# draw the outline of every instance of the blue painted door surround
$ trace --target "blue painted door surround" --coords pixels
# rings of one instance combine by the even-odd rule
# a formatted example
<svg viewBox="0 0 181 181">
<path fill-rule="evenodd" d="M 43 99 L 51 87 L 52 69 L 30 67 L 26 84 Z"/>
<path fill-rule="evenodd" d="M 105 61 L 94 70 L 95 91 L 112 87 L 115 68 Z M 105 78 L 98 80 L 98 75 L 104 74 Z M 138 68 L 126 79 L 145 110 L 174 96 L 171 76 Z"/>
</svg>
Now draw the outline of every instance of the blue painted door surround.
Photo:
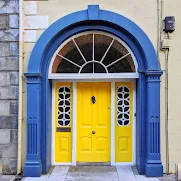
<svg viewBox="0 0 181 181">
<path fill-rule="evenodd" d="M 162 73 L 158 65 L 157 57 L 153 46 L 146 34 L 134 23 L 128 19 L 118 14 L 108 11 L 100 10 L 98 5 L 90 5 L 87 10 L 79 11 L 68 15 L 60 19 L 51 25 L 41 36 L 34 47 L 29 62 L 28 71 L 25 75 L 27 79 L 27 144 L 26 159 L 23 172 L 25 176 L 39 176 L 43 173 L 47 173 L 51 165 L 51 103 L 52 99 L 51 95 L 52 87 L 51 80 L 48 80 L 48 70 L 51 58 L 58 47 L 68 38 L 80 32 L 92 30 L 103 31 L 111 33 L 123 40 L 132 50 L 137 60 L 138 64 L 139 79 L 137 79 L 137 84 L 136 107 L 137 111 L 136 120 L 136 165 L 140 174 L 145 174 L 148 176 L 162 176 L 163 172 L 163 168 L 160 158 L 160 77 Z"/>
</svg>

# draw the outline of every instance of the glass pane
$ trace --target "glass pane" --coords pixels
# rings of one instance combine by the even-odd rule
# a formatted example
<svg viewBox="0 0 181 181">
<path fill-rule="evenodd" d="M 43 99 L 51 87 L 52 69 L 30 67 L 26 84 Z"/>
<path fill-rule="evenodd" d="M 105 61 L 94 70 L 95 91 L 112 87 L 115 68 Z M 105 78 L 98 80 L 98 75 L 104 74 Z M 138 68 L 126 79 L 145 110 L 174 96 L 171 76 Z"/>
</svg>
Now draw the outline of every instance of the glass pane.
<svg viewBox="0 0 181 181">
<path fill-rule="evenodd" d="M 106 73 L 106 69 L 100 64 L 98 63 L 94 63 L 94 72 L 97 73 Z"/>
<path fill-rule="evenodd" d="M 75 39 L 75 40 L 82 53 L 87 61 L 91 61 L 92 59 L 93 42 L 93 34 L 87 34 L 85 35 L 80 36 L 76 38 Z"/>
<path fill-rule="evenodd" d="M 132 72 L 136 70 L 134 68 L 133 70 L 128 60 L 130 57 L 132 60 L 131 55 L 129 55 L 126 57 L 114 64 L 109 67 L 108 68 L 108 72 L 111 73 L 115 73 L 128 72 Z"/>
<path fill-rule="evenodd" d="M 93 63 L 88 63 L 90 64 L 85 65 L 82 70 L 81 73 L 93 73 Z"/>
<path fill-rule="evenodd" d="M 69 62 L 65 60 L 60 57 L 59 56 L 60 61 L 58 62 L 60 62 L 57 68 L 56 73 L 78 73 L 79 71 L 79 67 L 76 66 Z"/>
<path fill-rule="evenodd" d="M 65 57 L 72 61 L 73 62 L 81 66 L 85 63 L 78 50 L 77 49 L 77 48 L 73 42 L 72 40 L 69 44 L 70 45 L 67 44 L 66 46 L 68 45 L 69 46 L 71 46 L 71 48 L 69 48 L 69 51 L 63 56 Z M 68 49 L 68 47 L 65 47 L 66 48 Z"/>
<path fill-rule="evenodd" d="M 95 39 L 95 54 L 94 52 L 95 56 L 95 60 L 97 61 L 100 61 L 108 48 L 111 43 L 113 38 L 109 37 L 105 35 L 97 34 L 94 35 Z"/>
<path fill-rule="evenodd" d="M 107 65 L 108 65 L 116 60 L 129 53 L 117 40 L 115 40 L 113 44 L 107 54 L 104 60 L 103 61 L 104 64 Z"/>
<path fill-rule="evenodd" d="M 60 55 L 64 57 L 69 59 L 70 61 L 75 63 L 81 66 L 83 63 L 82 57 L 80 55 L 78 51 L 73 42 L 74 41 L 70 41 L 57 53 Z M 57 55 L 53 64 L 52 73 L 78 73 L 78 69 L 80 69 L 74 65 L 61 57 Z"/>
<path fill-rule="evenodd" d="M 129 53 L 127 49 L 119 42 L 116 40 L 115 40 L 112 46 L 112 47 L 123 55 L 125 55 Z"/>
</svg>

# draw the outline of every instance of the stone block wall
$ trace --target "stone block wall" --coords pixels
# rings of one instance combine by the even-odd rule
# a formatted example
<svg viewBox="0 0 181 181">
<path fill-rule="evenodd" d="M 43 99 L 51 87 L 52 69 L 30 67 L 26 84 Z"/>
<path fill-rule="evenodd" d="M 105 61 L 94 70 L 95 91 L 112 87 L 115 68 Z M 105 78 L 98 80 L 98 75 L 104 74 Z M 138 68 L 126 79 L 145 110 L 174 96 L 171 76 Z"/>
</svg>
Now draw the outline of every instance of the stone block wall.
<svg viewBox="0 0 181 181">
<path fill-rule="evenodd" d="M 18 136 L 17 138 L 18 132 L 18 44 L 19 34 L 18 25 L 19 27 L 18 18 L 18 7 L 19 3 L 18 0 L 0 0 L 0 173 L 7 174 L 16 174 L 17 160 L 17 150 Z"/>
</svg>

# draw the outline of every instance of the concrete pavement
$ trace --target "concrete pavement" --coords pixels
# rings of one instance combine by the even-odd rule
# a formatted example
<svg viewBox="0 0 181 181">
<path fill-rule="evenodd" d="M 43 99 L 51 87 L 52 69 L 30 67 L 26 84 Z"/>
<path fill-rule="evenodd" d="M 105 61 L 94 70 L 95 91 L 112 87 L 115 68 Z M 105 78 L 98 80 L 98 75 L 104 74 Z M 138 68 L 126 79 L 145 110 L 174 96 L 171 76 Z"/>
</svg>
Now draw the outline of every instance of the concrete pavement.
<svg viewBox="0 0 181 181">
<path fill-rule="evenodd" d="M 56 166 L 46 175 L 39 177 L 32 178 L 30 177 L 23 178 L 22 181 L 160 181 L 160 179 L 158 178 L 148 178 L 143 175 L 139 175 L 136 170 L 135 167 L 127 166 L 115 166 L 117 167 L 109 166 Z M 167 181 L 167 179 L 162 178 L 162 181 Z M 168 180 L 170 181 L 174 181 L 175 179 L 173 180 Z"/>
<path fill-rule="evenodd" d="M 111 166 L 57 166 L 51 168 L 49 173 L 40 177 L 36 177 L 32 178 L 33 177 L 28 177 L 21 179 L 21 176 L 17 177 L 14 175 L 0 175 L 0 181 L 52 181 L 175 181 L 175 176 L 174 174 L 168 175 L 164 175 L 164 177 L 158 178 L 148 178 L 142 175 L 139 175 L 137 171 L 136 167 L 124 166 L 115 166 L 117 167 Z"/>
</svg>

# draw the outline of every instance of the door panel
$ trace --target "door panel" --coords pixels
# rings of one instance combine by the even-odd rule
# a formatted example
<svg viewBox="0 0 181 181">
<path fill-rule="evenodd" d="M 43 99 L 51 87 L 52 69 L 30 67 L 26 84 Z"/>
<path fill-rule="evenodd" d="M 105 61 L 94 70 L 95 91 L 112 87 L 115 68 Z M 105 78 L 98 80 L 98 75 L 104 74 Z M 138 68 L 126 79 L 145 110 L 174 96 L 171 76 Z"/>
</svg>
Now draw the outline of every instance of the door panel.
<svg viewBox="0 0 181 181">
<path fill-rule="evenodd" d="M 72 160 L 72 114 L 72 90 L 71 83 L 55 83 L 55 113 L 54 126 L 55 138 L 54 136 L 55 142 L 55 146 L 54 151 L 55 149 L 54 156 L 54 161 L 57 162 L 71 162 Z"/>
<path fill-rule="evenodd" d="M 77 162 L 110 162 L 110 83 L 78 83 L 77 86 Z M 95 104 L 92 99 L 93 95 L 95 98 Z M 95 131 L 95 134 L 92 132 Z"/>
<path fill-rule="evenodd" d="M 118 162 L 132 162 L 132 134 L 133 114 L 133 86 L 131 82 L 123 82 L 121 83 L 116 83 L 115 98 L 116 107 L 115 116 L 115 122 L 116 120 L 115 127 L 115 161 Z"/>
</svg>

